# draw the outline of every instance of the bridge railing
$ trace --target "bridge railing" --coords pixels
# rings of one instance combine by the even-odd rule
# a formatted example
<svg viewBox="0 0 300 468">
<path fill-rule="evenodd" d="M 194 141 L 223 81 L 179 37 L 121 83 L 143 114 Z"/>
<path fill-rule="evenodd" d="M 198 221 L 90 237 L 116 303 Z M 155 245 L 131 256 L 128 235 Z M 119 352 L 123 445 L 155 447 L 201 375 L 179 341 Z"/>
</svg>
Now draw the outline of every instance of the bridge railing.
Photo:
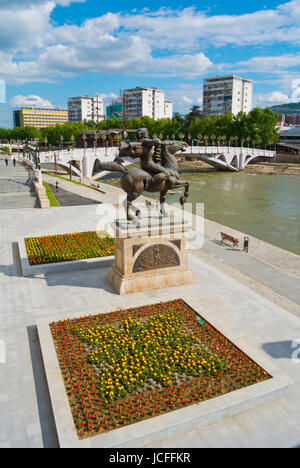
<svg viewBox="0 0 300 468">
<path fill-rule="evenodd" d="M 234 153 L 239 155 L 242 154 L 252 155 L 257 154 L 258 156 L 275 157 L 276 151 L 267 150 L 267 149 L 258 148 L 227 146 L 210 146 L 188 146 L 182 154 L 186 153 L 187 154 L 215 154 Z"/>
</svg>

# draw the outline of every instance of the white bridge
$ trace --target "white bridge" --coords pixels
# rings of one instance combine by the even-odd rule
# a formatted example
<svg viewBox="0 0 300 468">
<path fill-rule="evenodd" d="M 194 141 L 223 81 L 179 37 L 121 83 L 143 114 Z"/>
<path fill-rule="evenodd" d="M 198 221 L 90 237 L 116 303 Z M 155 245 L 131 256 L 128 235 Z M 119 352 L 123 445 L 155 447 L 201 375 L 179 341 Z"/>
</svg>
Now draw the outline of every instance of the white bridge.
<svg viewBox="0 0 300 468">
<path fill-rule="evenodd" d="M 39 153 L 41 165 L 50 164 L 54 164 L 54 166 L 63 168 L 77 176 L 97 180 L 105 176 L 108 173 L 100 170 L 99 164 L 105 162 L 112 162 L 118 155 L 119 151 L 118 147 L 111 147 L 107 148 L 85 149 L 74 149 L 59 151 L 48 151 Z M 192 157 L 203 161 L 215 167 L 220 170 L 237 171 L 243 170 L 249 162 L 258 157 L 271 158 L 275 158 L 276 152 L 262 149 L 240 147 L 220 146 L 188 146 L 185 151 L 176 153 L 176 155 L 184 157 Z M 130 164 L 137 161 L 131 158 L 121 158 L 125 160 L 124 165 Z"/>
<path fill-rule="evenodd" d="M 84 149 L 80 149 L 57 151 L 48 151 L 39 153 L 41 165 L 48 164 L 54 164 L 54 166 L 63 168 L 75 175 L 85 178 L 96 180 L 101 178 L 108 173 L 105 171 L 100 172 L 99 164 L 105 162 L 111 162 L 118 156 L 119 148 L 115 147 L 110 148 Z M 135 159 L 123 158 L 125 166 L 136 161 L 134 160 Z"/>
<path fill-rule="evenodd" d="M 176 153 L 177 155 L 188 156 L 201 160 L 221 170 L 230 171 L 239 171 L 244 170 L 247 165 L 254 159 L 258 157 L 270 158 L 274 158 L 277 152 L 264 149 L 249 148 L 243 147 L 219 146 L 190 146 L 186 148 L 185 152 L 180 153 Z"/>
</svg>

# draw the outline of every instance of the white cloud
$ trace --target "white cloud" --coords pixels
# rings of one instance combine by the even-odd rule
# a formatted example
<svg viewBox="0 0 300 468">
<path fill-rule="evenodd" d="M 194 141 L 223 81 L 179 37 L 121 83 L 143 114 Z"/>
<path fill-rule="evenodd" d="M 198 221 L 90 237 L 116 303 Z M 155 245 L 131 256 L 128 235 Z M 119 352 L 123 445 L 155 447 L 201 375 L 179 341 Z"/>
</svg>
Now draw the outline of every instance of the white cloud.
<svg viewBox="0 0 300 468">
<path fill-rule="evenodd" d="M 229 44 L 241 45 L 260 44 L 275 41 L 285 42 L 290 41 L 296 43 L 300 43 L 300 30 L 298 18 L 299 0 L 296 0 L 273 9 L 265 9 L 253 13 L 237 15 L 211 15 L 203 11 L 197 11 L 193 6 L 182 10 L 161 9 L 157 12 L 141 12 L 134 15 L 122 15 L 122 22 L 127 30 L 142 32 L 144 37 L 157 47 L 165 48 L 172 47 L 183 50 L 187 48 L 198 47 L 203 43 L 207 45 L 219 46 Z"/>
<path fill-rule="evenodd" d="M 167 96 L 174 104 L 174 112 L 182 112 L 187 113 L 193 105 L 198 105 L 202 108 L 203 96 L 203 88 L 202 84 L 200 85 L 193 85 L 188 83 L 184 83 L 176 86 L 168 90 Z"/>
<path fill-rule="evenodd" d="M 292 85 L 292 96 L 291 100 L 292 102 L 296 102 L 300 101 L 300 78 L 298 79 L 293 80 Z"/>
<path fill-rule="evenodd" d="M 5 52 L 16 53 L 44 46 L 50 38 L 51 26 L 49 22 L 50 18 L 50 14 L 55 5 L 52 1 L 39 5 L 29 5 L 23 4 L 18 7 L 12 6 L 8 3 L 0 7 L 1 22 L 0 35 L 1 52 Z"/>
<path fill-rule="evenodd" d="M 268 98 L 268 102 L 276 104 L 277 103 L 282 103 L 289 102 L 290 100 L 288 96 L 280 91 L 275 91 L 271 93 Z"/>
<path fill-rule="evenodd" d="M 273 91 L 272 93 L 268 93 L 267 95 L 260 94 L 256 94 L 255 99 L 255 100 L 257 104 L 261 104 L 263 103 L 264 105 L 271 104 L 269 105 L 281 104 L 290 102 L 290 99 L 287 94 L 282 93 L 284 92 L 278 91 Z"/>
<path fill-rule="evenodd" d="M 289 54 L 285 54 L 274 56 L 265 56 L 253 57 L 246 61 L 242 61 L 235 64 L 235 68 L 240 71 L 264 72 L 277 74 L 281 74 L 283 70 L 294 68 L 300 66 L 300 53 L 294 54 Z M 231 65 L 227 64 L 226 67 L 233 66 L 231 63 Z"/>
<path fill-rule="evenodd" d="M 14 97 L 9 101 L 10 106 L 16 108 L 25 107 L 46 108 L 54 108 L 53 104 L 47 100 L 40 97 L 41 96 L 33 95 L 24 96 L 20 95 L 18 95 Z"/>
<path fill-rule="evenodd" d="M 277 90 L 267 94 L 255 94 L 254 99 L 256 105 L 264 106 L 280 104 L 291 103 L 300 101 L 300 77 L 291 81 L 288 91 L 284 92 L 280 90 Z"/>
<path fill-rule="evenodd" d="M 98 17 L 88 19 L 79 25 L 65 24 L 58 26 L 52 22 L 50 16 L 56 5 L 68 6 L 72 3 L 86 0 L 13 0 L 9 1 L 0 0 L 0 15 L 5 20 L 1 22 L 0 35 L 1 50 L 0 55 L 0 77 L 6 80 L 8 84 L 41 81 L 53 81 L 60 77 L 74 76 L 83 73 L 140 75 L 157 76 L 175 76 L 192 78 L 231 67 L 231 70 L 256 71 L 275 73 L 282 69 L 287 70 L 300 65 L 300 54 L 286 54 L 276 57 L 254 57 L 247 61 L 241 61 L 237 65 L 229 64 L 214 65 L 205 50 L 207 46 L 266 44 L 282 42 L 300 43 L 300 0 L 294 0 L 272 9 L 265 9 L 253 13 L 237 15 L 213 15 L 204 11 L 198 11 L 193 7 L 181 9 L 162 8 L 154 12 L 145 9 L 128 13 L 108 13 Z"/>
<path fill-rule="evenodd" d="M 166 57 L 160 58 L 153 58 L 152 61 L 151 67 L 149 67 L 149 74 L 155 75 L 174 76 L 195 77 L 200 75 L 200 76 L 207 72 L 213 65 L 212 61 L 202 53 L 191 55 L 186 54 L 184 55 L 171 55 Z"/>
</svg>

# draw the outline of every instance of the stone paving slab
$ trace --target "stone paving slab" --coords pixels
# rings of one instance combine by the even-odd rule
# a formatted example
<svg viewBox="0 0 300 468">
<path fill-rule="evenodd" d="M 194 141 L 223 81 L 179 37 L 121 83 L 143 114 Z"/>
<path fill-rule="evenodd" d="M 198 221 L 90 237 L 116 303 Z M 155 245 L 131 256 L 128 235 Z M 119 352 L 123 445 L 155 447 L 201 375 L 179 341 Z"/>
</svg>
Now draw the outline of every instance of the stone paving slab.
<svg viewBox="0 0 300 468">
<path fill-rule="evenodd" d="M 22 166 L 18 165 L 14 168 L 11 163 L 7 168 L 1 160 L 0 169 L 0 210 L 27 208 L 39 207 L 38 206 L 37 198 L 33 189 L 32 183 L 27 170 Z"/>
</svg>

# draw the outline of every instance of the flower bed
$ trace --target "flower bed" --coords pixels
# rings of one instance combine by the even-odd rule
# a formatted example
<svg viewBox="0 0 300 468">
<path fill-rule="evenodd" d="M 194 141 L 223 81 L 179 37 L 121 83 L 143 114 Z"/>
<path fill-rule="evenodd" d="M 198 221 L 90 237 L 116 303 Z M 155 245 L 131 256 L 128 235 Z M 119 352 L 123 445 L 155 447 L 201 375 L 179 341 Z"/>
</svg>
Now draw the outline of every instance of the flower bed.
<svg viewBox="0 0 300 468">
<path fill-rule="evenodd" d="M 174 301 L 113 312 L 52 323 L 50 327 L 70 406 L 79 438 L 84 438 L 143 420 L 236 390 L 270 378 L 269 374 L 246 355 L 185 303 L 181 298 Z"/>
<path fill-rule="evenodd" d="M 114 255 L 114 247 L 115 243 L 113 238 L 105 231 L 90 231 L 86 232 L 79 232 L 67 234 L 33 237 L 24 239 L 27 254 L 30 265 L 41 265 L 45 264 L 70 261 L 87 259 L 91 258 L 106 257 Z"/>
</svg>

